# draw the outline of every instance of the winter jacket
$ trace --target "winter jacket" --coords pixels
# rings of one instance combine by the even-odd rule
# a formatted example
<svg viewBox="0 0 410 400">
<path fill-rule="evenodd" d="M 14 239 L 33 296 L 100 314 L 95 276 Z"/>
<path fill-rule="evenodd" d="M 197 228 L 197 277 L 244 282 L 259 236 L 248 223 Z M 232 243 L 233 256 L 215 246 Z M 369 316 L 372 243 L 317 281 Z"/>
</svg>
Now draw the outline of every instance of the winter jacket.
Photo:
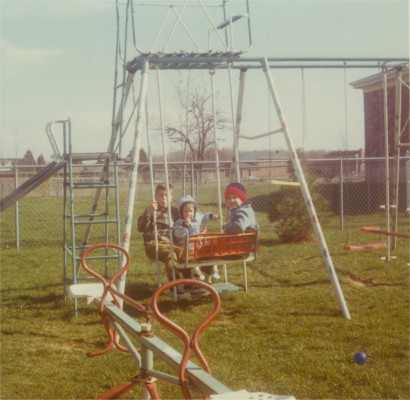
<svg viewBox="0 0 410 400">
<path fill-rule="evenodd" d="M 188 236 L 200 233 L 208 222 L 213 220 L 214 214 L 209 212 L 202 214 L 196 212 L 194 219 L 188 224 L 185 223 L 184 219 L 180 218 L 176 221 L 174 227 L 182 227 L 186 228 L 188 232 Z M 174 236 L 176 244 L 180 245 L 184 245 L 184 240 L 186 233 L 184 229 L 174 229 Z"/>
<path fill-rule="evenodd" d="M 229 223 L 225 224 L 223 229 L 225 233 L 240 233 L 244 231 L 249 228 L 257 228 L 257 225 L 254 211 L 252 207 L 249 203 L 246 203 L 230 211 L 229 218 Z"/>
<path fill-rule="evenodd" d="M 172 222 L 169 221 L 168 208 L 157 207 L 159 208 L 155 211 L 156 221 L 158 242 L 163 243 L 169 243 L 170 241 L 169 237 L 170 231 L 178 217 L 178 209 L 175 207 L 171 207 L 171 214 Z M 155 230 L 154 217 L 153 213 L 150 217 L 147 217 L 147 210 L 145 210 L 143 214 L 138 219 L 138 228 L 139 232 L 143 232 L 143 238 L 145 244 L 155 239 Z"/>
</svg>

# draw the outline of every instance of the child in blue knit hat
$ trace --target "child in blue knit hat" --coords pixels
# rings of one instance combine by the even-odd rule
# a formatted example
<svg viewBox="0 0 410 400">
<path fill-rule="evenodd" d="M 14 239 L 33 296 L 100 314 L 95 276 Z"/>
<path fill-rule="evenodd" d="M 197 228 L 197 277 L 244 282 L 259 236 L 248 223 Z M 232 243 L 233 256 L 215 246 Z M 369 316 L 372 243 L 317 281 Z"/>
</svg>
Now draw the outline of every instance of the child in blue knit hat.
<svg viewBox="0 0 410 400">
<path fill-rule="evenodd" d="M 179 206 L 179 217 L 175 222 L 174 227 L 183 227 L 187 229 L 189 236 L 203 232 L 206 224 L 210 221 L 214 221 L 219 219 L 218 215 L 211 212 L 207 212 L 203 214 L 198 212 L 197 205 L 194 199 L 190 196 L 185 196 L 180 199 Z M 185 232 L 181 229 L 174 229 L 174 235 L 176 244 L 180 246 L 184 245 Z M 220 279 L 220 278 L 217 266 L 213 266 L 211 271 L 209 271 L 209 267 L 203 267 L 205 272 L 209 272 L 210 278 L 216 279 Z M 205 276 L 199 267 L 197 266 L 193 268 L 194 272 L 193 277 L 199 280 L 205 280 Z"/>
</svg>

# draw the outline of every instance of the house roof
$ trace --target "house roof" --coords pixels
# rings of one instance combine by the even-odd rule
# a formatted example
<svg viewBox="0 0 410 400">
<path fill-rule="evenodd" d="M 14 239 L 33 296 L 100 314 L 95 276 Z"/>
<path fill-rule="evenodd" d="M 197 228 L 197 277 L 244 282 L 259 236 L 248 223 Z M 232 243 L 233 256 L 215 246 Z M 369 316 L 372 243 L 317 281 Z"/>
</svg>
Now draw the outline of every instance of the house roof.
<svg viewBox="0 0 410 400">
<path fill-rule="evenodd" d="M 361 149 L 356 150 L 338 151 L 333 151 L 328 153 L 323 156 L 326 158 L 351 158 L 362 155 L 361 154 Z"/>
<path fill-rule="evenodd" d="M 361 79 L 350 83 L 351 86 L 356 89 L 363 89 L 364 92 L 367 92 L 381 89 L 383 86 L 383 81 L 384 73 L 381 72 Z M 399 69 L 401 69 L 403 81 L 409 83 L 409 65 L 402 65 L 395 68 L 389 69 L 387 72 L 387 85 L 392 87 L 395 83 L 395 79 L 397 75 Z"/>
</svg>

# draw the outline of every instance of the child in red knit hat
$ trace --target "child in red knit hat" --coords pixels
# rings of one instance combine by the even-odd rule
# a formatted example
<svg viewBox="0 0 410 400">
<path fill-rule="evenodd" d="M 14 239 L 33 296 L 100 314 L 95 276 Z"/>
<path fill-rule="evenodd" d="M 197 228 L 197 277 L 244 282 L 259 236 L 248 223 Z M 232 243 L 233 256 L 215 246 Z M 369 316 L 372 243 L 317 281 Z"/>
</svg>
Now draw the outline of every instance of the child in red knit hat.
<svg viewBox="0 0 410 400">
<path fill-rule="evenodd" d="M 232 182 L 226 188 L 224 194 L 226 205 L 229 211 L 229 221 L 222 226 L 225 233 L 240 233 L 249 228 L 256 228 L 257 226 L 254 210 L 248 200 L 245 188 L 240 182 Z"/>
</svg>

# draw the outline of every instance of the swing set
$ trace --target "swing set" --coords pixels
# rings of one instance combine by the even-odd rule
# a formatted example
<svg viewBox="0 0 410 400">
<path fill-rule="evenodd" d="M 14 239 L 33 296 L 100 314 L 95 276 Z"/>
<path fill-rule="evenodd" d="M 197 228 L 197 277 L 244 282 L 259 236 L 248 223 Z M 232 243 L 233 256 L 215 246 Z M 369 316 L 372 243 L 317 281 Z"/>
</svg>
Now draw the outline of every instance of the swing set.
<svg viewBox="0 0 410 400">
<path fill-rule="evenodd" d="M 186 0 L 179 5 L 170 5 L 167 16 L 175 17 L 171 30 L 166 36 L 164 47 L 157 48 L 156 45 L 164 32 L 163 25 L 151 46 L 144 47 L 137 43 L 136 29 L 140 26 L 134 18 L 141 17 L 140 13 L 134 11 L 134 1 L 127 0 L 125 4 L 116 1 L 117 21 L 116 64 L 114 79 L 114 91 L 112 129 L 108 152 L 112 153 L 118 151 L 121 158 L 122 141 L 127 131 L 132 130 L 131 163 L 127 200 L 123 218 L 124 222 L 119 244 L 128 252 L 130 248 L 134 207 L 137 196 L 139 158 L 143 131 L 147 133 L 152 195 L 154 201 L 154 181 L 148 112 L 148 78 L 151 71 L 155 72 L 157 84 L 158 113 L 163 146 L 163 156 L 165 183 L 169 192 L 169 180 L 164 115 L 163 111 L 161 73 L 174 70 L 208 70 L 211 80 L 213 120 L 219 215 L 222 215 L 220 180 L 219 172 L 218 131 L 216 124 L 216 106 L 214 80 L 217 71 L 226 72 L 229 90 L 233 140 L 233 159 L 230 180 L 240 181 L 241 177 L 239 165 L 238 146 L 241 135 L 242 112 L 246 77 L 249 70 L 262 71 L 271 100 L 274 104 L 276 128 L 265 134 L 253 135 L 254 139 L 281 133 L 285 140 L 309 216 L 320 247 L 320 251 L 341 311 L 345 318 L 351 319 L 314 205 L 300 163 L 285 116 L 281 107 L 271 71 L 276 68 L 357 68 L 374 68 L 383 63 L 407 61 L 401 58 L 363 58 L 353 59 L 314 57 L 316 58 L 290 58 L 242 57 L 243 50 L 234 49 L 236 45 L 233 30 L 233 24 L 244 22 L 248 40 L 245 47 L 249 49 L 251 42 L 249 1 L 237 2 L 221 2 L 223 21 L 215 23 L 213 17 L 208 11 L 205 0 L 190 1 Z M 202 10 L 208 25 L 206 29 L 206 36 L 217 36 L 219 48 L 201 48 L 188 28 L 188 20 L 184 18 L 190 5 Z M 181 28 L 193 45 L 193 50 L 177 51 L 169 51 L 168 46 L 171 42 L 177 27 Z M 259 246 L 257 233 L 248 237 L 253 249 L 244 255 L 235 254 L 235 261 L 245 261 L 249 258 L 246 254 L 253 254 L 250 259 L 255 259 Z M 233 97 L 233 71 L 239 71 L 239 85 L 236 110 Z M 126 281 L 125 270 L 118 281 L 118 291 L 124 293 Z M 231 5 L 236 6 L 240 3 L 244 5 L 244 11 L 236 11 L 232 15 L 226 7 Z M 212 238 L 206 237 L 207 242 L 221 243 L 218 234 L 213 234 Z M 200 33 L 206 25 L 202 26 L 194 25 L 193 33 Z M 81 243 L 84 249 L 88 246 L 88 234 Z M 125 264 L 125 260 L 122 255 L 118 265 L 120 270 Z M 216 256 L 225 265 L 227 261 L 225 256 Z M 129 52 L 135 53 L 139 54 L 129 61 Z M 98 201 L 99 194 L 97 192 L 93 202 L 93 208 Z M 135 88 L 135 80 L 139 76 L 139 88 Z M 205 243 L 204 238 L 198 239 L 198 243 Z M 122 31 L 121 23 L 126 23 Z M 158 266 L 158 284 L 160 279 Z M 130 128 L 133 119 L 134 127 Z"/>
</svg>

